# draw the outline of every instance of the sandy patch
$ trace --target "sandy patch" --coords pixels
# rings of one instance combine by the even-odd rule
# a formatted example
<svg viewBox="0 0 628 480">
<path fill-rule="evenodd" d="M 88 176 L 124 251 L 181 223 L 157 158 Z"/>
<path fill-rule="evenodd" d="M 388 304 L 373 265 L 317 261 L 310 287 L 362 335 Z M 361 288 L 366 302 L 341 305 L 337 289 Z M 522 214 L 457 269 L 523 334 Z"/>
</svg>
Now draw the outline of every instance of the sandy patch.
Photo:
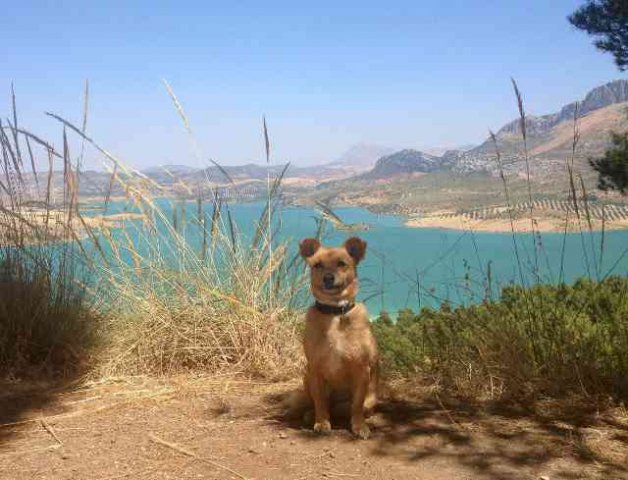
<svg viewBox="0 0 628 480">
<path fill-rule="evenodd" d="M 88 234 L 88 230 L 94 230 L 120 228 L 126 221 L 144 219 L 144 215 L 137 213 L 120 213 L 107 215 L 87 216 L 78 217 L 75 213 L 70 217 L 67 211 L 57 210 L 29 209 L 16 212 L 4 211 L 0 216 L 0 245 L 17 245 L 41 243 L 61 240 L 85 238 Z"/>
<path fill-rule="evenodd" d="M 563 232 L 565 228 L 565 219 L 550 217 L 536 217 L 533 224 L 529 218 L 521 218 L 513 219 L 512 224 L 509 219 L 475 219 L 462 215 L 432 215 L 423 217 L 409 219 L 405 222 L 406 226 L 414 228 L 436 228 L 462 230 L 469 230 L 500 233 L 514 231 L 520 233 L 530 232 L 533 225 L 536 232 Z M 628 219 L 622 220 L 607 220 L 603 226 L 600 220 L 592 220 L 591 224 L 592 230 L 617 230 L 628 229 Z M 590 229 L 585 219 L 579 222 L 574 218 L 568 222 L 567 231 L 571 232 Z"/>
</svg>

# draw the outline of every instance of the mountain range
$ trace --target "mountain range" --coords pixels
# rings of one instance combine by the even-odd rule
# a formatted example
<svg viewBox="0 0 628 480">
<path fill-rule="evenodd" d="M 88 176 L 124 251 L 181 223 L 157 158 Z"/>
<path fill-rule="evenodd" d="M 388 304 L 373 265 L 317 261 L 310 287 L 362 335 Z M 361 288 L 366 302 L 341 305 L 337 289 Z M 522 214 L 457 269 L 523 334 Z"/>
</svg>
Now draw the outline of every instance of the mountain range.
<svg viewBox="0 0 628 480">
<path fill-rule="evenodd" d="M 376 145 L 360 144 L 353 147 L 335 161 L 320 166 L 304 167 L 291 167 L 286 173 L 286 178 L 299 179 L 308 178 L 318 183 L 348 180 L 381 180 L 416 173 L 429 173 L 439 171 L 459 173 L 483 172 L 496 175 L 500 167 L 497 161 L 497 150 L 500 155 L 502 168 L 508 173 L 522 173 L 526 167 L 523 138 L 521 130 L 521 119 L 517 118 L 498 129 L 494 140 L 488 137 L 481 145 L 440 152 L 427 152 L 410 149 L 396 150 Z M 610 131 L 628 128 L 628 80 L 620 79 L 592 89 L 580 100 L 565 105 L 556 112 L 540 116 L 530 115 L 525 116 L 526 144 L 531 174 L 543 176 L 564 167 L 566 161 L 574 154 L 574 163 L 588 170 L 587 158 L 602 154 L 608 144 Z M 242 178 L 262 179 L 266 177 L 266 167 L 249 165 L 242 167 L 224 167 L 230 175 Z M 577 145 L 573 153 L 574 123 L 577 129 Z M 271 167 L 272 174 L 278 174 L 280 167 Z M 220 171 L 214 171 L 216 178 L 220 177 Z"/>
<path fill-rule="evenodd" d="M 375 211 L 408 214 L 500 206 L 510 202 L 525 204 L 531 194 L 538 201 L 563 200 L 569 187 L 566 165 L 573 164 L 578 179 L 578 188 L 586 188 L 591 199 L 595 197 L 597 176 L 588 163 L 588 158 L 602 155 L 609 144 L 610 131 L 628 131 L 628 80 L 617 80 L 592 90 L 579 102 L 573 102 L 550 114 L 539 116 L 525 116 L 525 145 L 521 127 L 521 119 L 515 119 L 498 130 L 494 137 L 469 150 L 450 150 L 439 156 L 416 150 L 405 149 L 380 158 L 371 170 L 348 177 L 319 183 L 313 192 L 299 192 L 304 203 L 320 201 L 362 206 Z M 501 172 L 507 180 L 509 200 L 505 196 Z M 526 182 L 529 167 L 530 183 Z"/>
<path fill-rule="evenodd" d="M 296 198 L 317 186 L 317 191 L 330 190 L 349 183 L 363 183 L 365 189 L 372 189 L 372 181 L 394 181 L 398 177 L 407 180 L 416 176 L 440 173 L 439 182 L 449 175 L 465 175 L 479 173 L 497 176 L 500 167 L 508 174 L 521 176 L 526 170 L 526 159 L 520 119 L 515 119 L 497 130 L 494 141 L 490 138 L 474 148 L 465 147 L 436 154 L 410 149 L 396 151 L 384 146 L 364 144 L 354 146 L 336 160 L 321 165 L 309 166 L 291 166 L 284 172 L 284 165 L 270 165 L 250 164 L 220 167 L 212 164 L 206 168 L 195 168 L 183 165 L 171 165 L 147 168 L 139 175 L 154 180 L 166 192 L 188 196 L 190 191 L 206 190 L 208 181 L 213 188 L 220 187 L 237 193 L 246 192 L 247 197 L 262 195 L 267 185 L 267 176 L 276 177 L 284 173 L 284 187 Z M 526 144 L 531 177 L 548 180 L 552 173 L 564 168 L 566 161 L 571 160 L 585 172 L 591 172 L 586 159 L 602 154 L 609 142 L 609 132 L 628 129 L 628 80 L 621 79 L 592 89 L 581 101 L 567 104 L 556 112 L 540 116 L 530 115 L 525 117 Z M 79 179 L 80 193 L 87 196 L 102 195 L 110 184 L 110 175 L 102 172 L 82 172 Z M 62 176 L 56 175 L 52 185 L 62 190 Z M 577 132 L 577 145 L 573 153 L 574 124 Z M 123 194 L 123 186 L 115 186 L 113 194 Z M 500 152 L 501 166 L 498 164 L 496 150 Z"/>
<path fill-rule="evenodd" d="M 609 132 L 628 128 L 628 80 L 617 80 L 595 88 L 587 93 L 583 100 L 565 105 L 557 112 L 541 116 L 527 115 L 525 119 L 526 143 L 532 174 L 543 175 L 564 167 L 566 161 L 571 159 L 572 154 L 577 165 L 588 171 L 587 158 L 602 154 L 609 143 Z M 453 158 L 454 169 L 461 172 L 476 171 L 495 172 L 499 167 L 496 160 L 498 150 L 504 170 L 520 174 L 525 168 L 524 142 L 521 129 L 522 121 L 518 118 L 501 127 L 495 135 L 495 142 L 490 138 L 477 147 Z M 577 141 L 574 149 L 574 131 Z"/>
<path fill-rule="evenodd" d="M 591 90 L 582 101 L 569 103 L 557 112 L 540 116 L 529 115 L 525 117 L 526 143 L 532 174 L 543 175 L 564 167 L 565 161 L 571 158 L 574 139 L 574 123 L 577 130 L 577 143 L 574 154 L 574 161 L 586 168 L 588 157 L 601 155 L 608 144 L 610 131 L 628 128 L 628 80 L 617 80 Z M 501 127 L 495 135 L 495 141 L 490 137 L 478 146 L 467 150 L 449 150 L 438 156 L 415 150 L 406 149 L 381 157 L 370 171 L 353 177 L 357 179 L 382 179 L 413 173 L 428 173 L 436 171 L 451 171 L 455 173 L 485 172 L 495 174 L 500 167 L 497 161 L 497 150 L 500 154 L 502 167 L 506 172 L 521 173 L 525 168 L 525 154 L 520 117 Z"/>
<path fill-rule="evenodd" d="M 359 179 L 368 180 L 368 179 L 375 180 L 388 178 L 396 175 L 418 173 L 425 173 L 435 171 L 445 167 L 442 158 L 412 149 L 405 149 L 400 151 L 380 158 L 371 170 L 358 176 Z"/>
<path fill-rule="evenodd" d="M 291 166 L 284 175 L 288 184 L 295 183 L 311 185 L 328 182 L 336 182 L 344 179 L 367 180 L 389 179 L 399 175 L 440 171 L 450 171 L 455 173 L 486 172 L 494 174 L 499 168 L 496 158 L 496 147 L 500 154 L 504 170 L 513 173 L 520 173 L 526 167 L 520 117 L 501 127 L 495 135 L 495 142 L 490 137 L 477 147 L 444 151 L 439 155 L 412 149 L 395 150 L 380 145 L 364 144 L 355 145 L 337 159 L 325 164 L 305 167 Z M 628 126 L 628 121 L 625 110 L 628 106 L 628 80 L 621 79 L 607 83 L 588 92 L 582 100 L 565 105 L 556 112 L 540 116 L 530 115 L 525 116 L 526 144 L 533 173 L 543 174 L 563 166 L 565 161 L 571 157 L 574 135 L 574 118 L 577 124 L 579 137 L 574 159 L 583 165 L 589 156 L 601 154 L 608 143 L 609 132 Z M 207 179 L 216 184 L 238 184 L 265 181 L 269 172 L 272 178 L 281 175 L 284 165 L 260 165 L 251 163 L 237 166 L 210 166 L 204 169 L 175 165 L 145 169 L 142 173 L 167 186 L 181 182 L 193 184 Z"/>
<path fill-rule="evenodd" d="M 566 121 L 573 122 L 574 118 L 586 116 L 590 112 L 615 104 L 623 103 L 628 101 L 628 80 L 616 80 L 591 90 L 582 101 L 569 103 L 561 108 L 559 112 L 541 116 L 526 116 L 526 130 L 531 134 L 536 136 L 545 134 L 558 124 Z M 497 135 L 521 134 L 521 124 L 520 119 L 516 119 L 505 125 L 498 131 Z"/>
</svg>

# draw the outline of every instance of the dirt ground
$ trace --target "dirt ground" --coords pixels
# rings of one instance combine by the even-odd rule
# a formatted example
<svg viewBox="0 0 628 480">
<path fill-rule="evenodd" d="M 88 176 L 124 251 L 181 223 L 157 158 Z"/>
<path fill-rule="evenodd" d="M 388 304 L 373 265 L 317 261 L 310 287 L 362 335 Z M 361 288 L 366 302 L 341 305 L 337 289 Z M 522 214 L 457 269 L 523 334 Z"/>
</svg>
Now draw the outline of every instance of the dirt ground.
<svg viewBox="0 0 628 480">
<path fill-rule="evenodd" d="M 607 414 L 576 404 L 558 413 L 548 406 L 533 409 L 488 407 L 476 408 L 442 401 L 437 395 L 410 396 L 391 390 L 370 422 L 373 437 L 366 441 L 355 440 L 340 422 L 329 436 L 318 437 L 296 422 L 285 420 L 279 400 L 295 388 L 295 383 L 263 384 L 226 377 L 203 378 L 185 377 L 165 380 L 130 378 L 53 388 L 44 385 L 0 384 L 0 479 L 258 479 L 411 479 L 434 480 L 509 479 L 628 479 L 628 416 L 623 408 Z"/>
</svg>

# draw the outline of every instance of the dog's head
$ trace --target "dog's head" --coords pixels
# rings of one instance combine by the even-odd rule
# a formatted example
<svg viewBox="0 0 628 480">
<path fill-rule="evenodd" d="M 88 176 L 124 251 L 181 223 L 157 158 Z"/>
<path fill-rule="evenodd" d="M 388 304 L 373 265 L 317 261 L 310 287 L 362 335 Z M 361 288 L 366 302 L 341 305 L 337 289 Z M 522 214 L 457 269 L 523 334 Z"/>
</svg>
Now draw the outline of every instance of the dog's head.
<svg viewBox="0 0 628 480">
<path fill-rule="evenodd" d="M 299 245 L 301 254 L 311 268 L 311 290 L 316 299 L 323 303 L 330 304 L 340 304 L 354 299 L 358 291 L 357 268 L 358 263 L 364 258 L 367 246 L 366 242 L 356 237 L 351 237 L 340 247 L 322 247 L 317 239 L 310 238 L 302 240 Z"/>
</svg>

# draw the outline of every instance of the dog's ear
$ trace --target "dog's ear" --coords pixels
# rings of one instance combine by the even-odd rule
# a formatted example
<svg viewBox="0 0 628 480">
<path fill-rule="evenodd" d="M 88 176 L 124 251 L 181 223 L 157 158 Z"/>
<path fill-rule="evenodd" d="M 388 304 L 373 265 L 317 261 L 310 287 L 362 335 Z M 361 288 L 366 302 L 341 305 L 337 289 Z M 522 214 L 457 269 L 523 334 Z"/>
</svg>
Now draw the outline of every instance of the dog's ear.
<svg viewBox="0 0 628 480">
<path fill-rule="evenodd" d="M 344 247 L 353 259 L 356 265 L 364 258 L 367 246 L 367 242 L 357 237 L 351 237 L 344 242 Z"/>
<path fill-rule="evenodd" d="M 320 243 L 317 239 L 313 238 L 306 238 L 299 243 L 300 254 L 306 259 L 310 257 L 315 254 L 320 247 Z"/>
</svg>

